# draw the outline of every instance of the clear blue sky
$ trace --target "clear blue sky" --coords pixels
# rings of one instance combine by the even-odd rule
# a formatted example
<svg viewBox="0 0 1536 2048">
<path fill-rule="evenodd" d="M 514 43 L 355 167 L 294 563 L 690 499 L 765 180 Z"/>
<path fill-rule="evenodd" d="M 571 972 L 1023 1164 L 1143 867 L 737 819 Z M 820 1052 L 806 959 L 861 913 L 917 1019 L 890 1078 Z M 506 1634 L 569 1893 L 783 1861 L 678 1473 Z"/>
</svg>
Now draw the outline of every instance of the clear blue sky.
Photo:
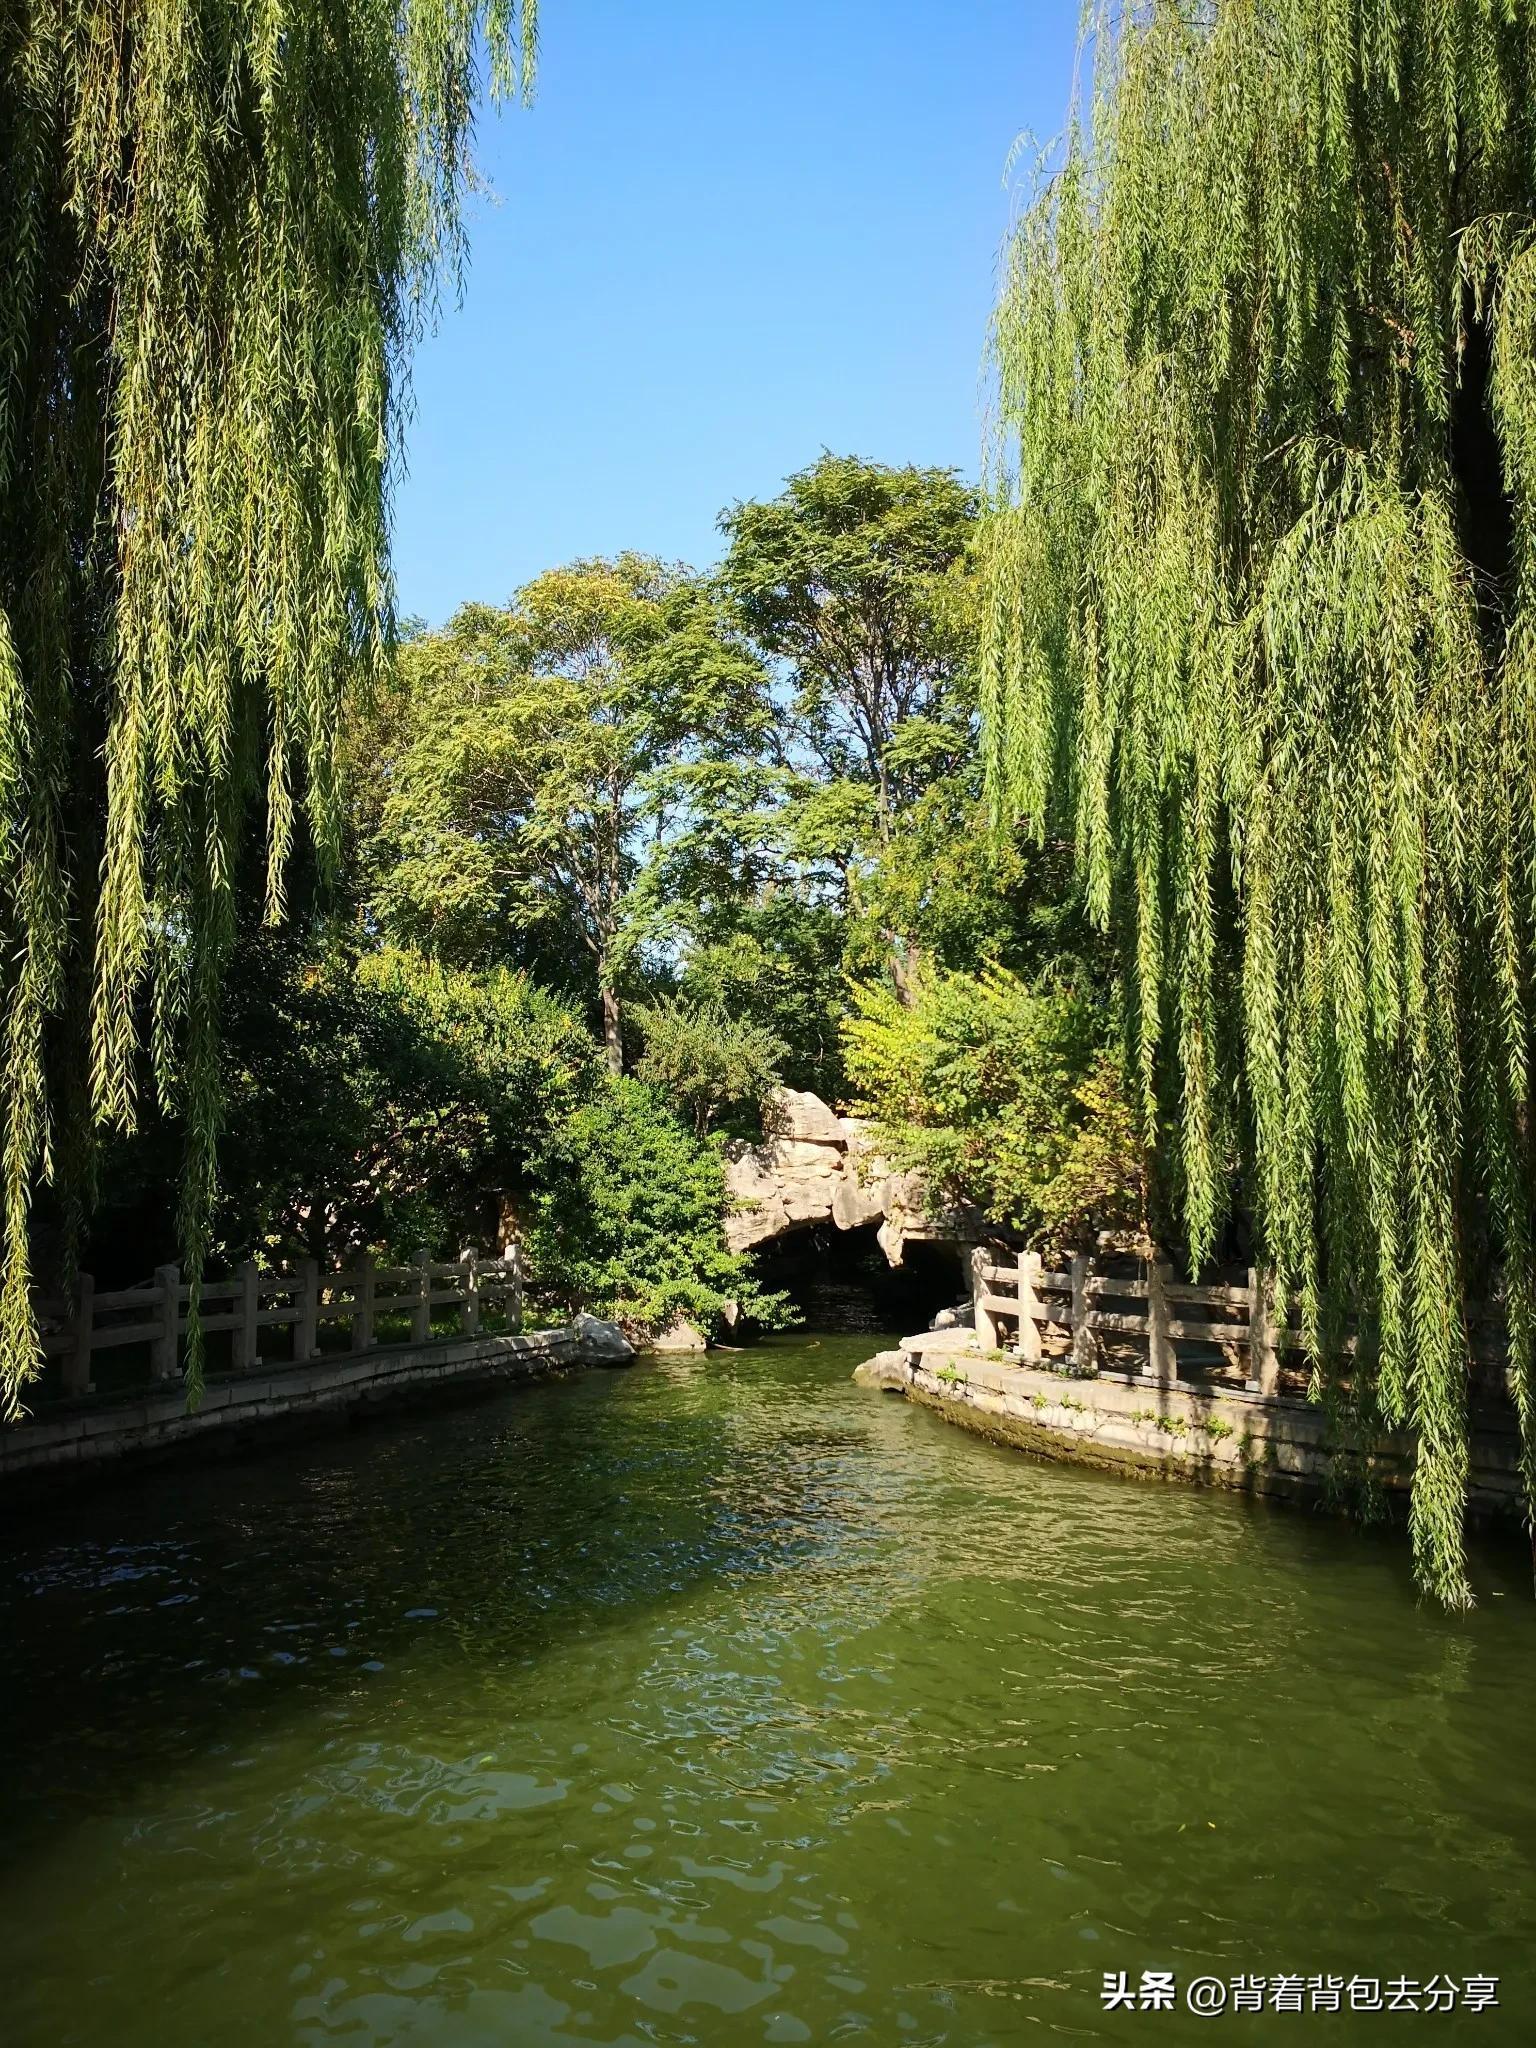
<svg viewBox="0 0 1536 2048">
<path fill-rule="evenodd" d="M 1048 138 L 1059 129 L 1070 89 L 1078 0 L 541 0 L 541 74 L 534 108 L 483 115 L 477 152 L 497 196 L 472 203 L 467 291 L 417 357 L 408 475 L 398 496 L 395 551 L 401 609 L 440 623 L 463 599 L 504 600 L 521 581 L 556 562 L 630 547 L 702 565 L 718 556 L 717 513 L 736 498 L 770 495 L 822 450 L 977 470 L 981 438 L 981 362 L 999 247 L 1010 215 L 1003 166 L 1021 130 Z"/>
</svg>

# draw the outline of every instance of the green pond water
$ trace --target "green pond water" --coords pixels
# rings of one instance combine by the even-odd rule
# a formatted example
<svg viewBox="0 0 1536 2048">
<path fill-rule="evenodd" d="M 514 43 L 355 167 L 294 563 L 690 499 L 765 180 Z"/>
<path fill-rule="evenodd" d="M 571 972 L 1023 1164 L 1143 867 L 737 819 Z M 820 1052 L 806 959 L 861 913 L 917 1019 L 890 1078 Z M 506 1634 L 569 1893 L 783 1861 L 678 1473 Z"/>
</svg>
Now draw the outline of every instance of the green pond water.
<svg viewBox="0 0 1536 2048">
<path fill-rule="evenodd" d="M 639 1365 L 139 1481 L 6 1529 L 0 1548 L 5 1740 L 0 1849 L 0 2039 L 10 2048 L 431 2044 L 443 2048 L 866 2042 L 971 2048 L 1043 2039 L 1536 2041 L 1536 1632 L 1528 1565 L 1513 1545 L 1478 1555 L 1479 1609 L 1452 1620 L 1416 1604 L 1400 1540 L 1232 1499 L 1035 1464 L 848 1381 L 867 1337 Z M 1190 1977 L 1281 1974 L 1372 1978 L 1499 1977 L 1498 2005 L 1484 2010 L 1194 2015 L 1181 2005 Z M 1181 2002 L 1172 2012 L 1104 2010 L 1104 1973 L 1172 1970 Z"/>
</svg>

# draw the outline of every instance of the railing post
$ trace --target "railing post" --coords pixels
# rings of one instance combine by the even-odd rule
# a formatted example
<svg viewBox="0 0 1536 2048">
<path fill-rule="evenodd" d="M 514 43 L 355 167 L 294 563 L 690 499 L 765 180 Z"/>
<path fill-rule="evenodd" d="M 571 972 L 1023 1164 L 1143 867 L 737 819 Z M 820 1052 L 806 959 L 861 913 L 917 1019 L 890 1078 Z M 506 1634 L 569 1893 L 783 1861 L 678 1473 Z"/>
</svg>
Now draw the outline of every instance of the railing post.
<svg viewBox="0 0 1536 2048">
<path fill-rule="evenodd" d="M 1096 1365 L 1090 1319 L 1091 1309 L 1087 1286 L 1089 1274 L 1089 1259 L 1085 1253 L 1075 1253 L 1071 1260 L 1071 1298 L 1072 1362 L 1075 1372 L 1081 1376 L 1089 1376 L 1094 1372 Z"/>
<path fill-rule="evenodd" d="M 1169 1312 L 1166 1285 L 1171 1276 L 1171 1268 L 1165 1261 L 1152 1260 L 1147 1263 L 1148 1376 L 1164 1386 L 1177 1380 L 1177 1358 L 1173 1343 L 1168 1333 Z"/>
<path fill-rule="evenodd" d="M 512 1239 L 504 1248 L 503 1261 L 510 1271 L 510 1285 L 507 1299 L 506 1316 L 511 1334 L 518 1334 L 522 1331 L 524 1280 L 520 1239 Z"/>
<path fill-rule="evenodd" d="M 461 1251 L 464 1290 L 463 1313 L 463 1333 L 468 1336 L 479 1334 L 481 1324 L 481 1310 L 477 1251 L 472 1246 Z"/>
<path fill-rule="evenodd" d="M 357 1275 L 353 1292 L 353 1308 L 351 1324 L 351 1348 L 354 1353 L 368 1351 L 374 1344 L 374 1318 L 375 1284 L 374 1261 L 371 1253 L 363 1252 L 357 1258 Z"/>
<path fill-rule="evenodd" d="M 155 1272 L 155 1283 L 159 1291 L 159 1315 L 160 1333 L 153 1341 L 152 1373 L 156 1380 L 170 1379 L 176 1375 L 178 1364 L 178 1338 L 180 1315 L 180 1275 L 178 1265 L 172 1264 L 159 1267 Z"/>
<path fill-rule="evenodd" d="M 294 1358 L 297 1363 L 307 1361 L 318 1355 L 319 1275 L 317 1259 L 307 1258 L 300 1261 L 297 1269 L 299 1280 L 297 1295 L 298 1318 L 295 1324 Z"/>
<path fill-rule="evenodd" d="M 88 1272 L 77 1275 L 75 1307 L 71 1331 L 71 1348 L 64 1356 L 63 1371 L 64 1392 L 69 1396 L 83 1396 L 92 1392 L 92 1341 L 94 1306 L 94 1278 Z"/>
<path fill-rule="evenodd" d="M 259 1274 L 255 1260 L 247 1259 L 238 1268 L 239 1291 L 237 1307 L 240 1320 L 234 1332 L 234 1362 L 238 1370 L 254 1368 L 259 1354 Z"/>
<path fill-rule="evenodd" d="M 983 1350 L 990 1351 L 1000 1348 L 997 1321 L 983 1302 L 990 1291 L 991 1258 L 987 1246 L 974 1246 L 970 1254 L 974 1323 L 978 1340 Z"/>
<path fill-rule="evenodd" d="M 1043 1267 L 1039 1251 L 1027 1251 L 1020 1254 L 1017 1280 L 1019 1307 L 1018 1336 L 1018 1356 L 1025 1363 L 1038 1362 L 1042 1354 L 1041 1335 L 1035 1312 L 1040 1303 L 1036 1283 Z"/>
<path fill-rule="evenodd" d="M 1250 1268 L 1248 1278 L 1250 1302 L 1249 1321 L 1249 1389 L 1272 1399 L 1279 1391 L 1280 1355 L 1275 1339 L 1271 1277 L 1266 1270 Z"/>
<path fill-rule="evenodd" d="M 417 1296 L 412 1315 L 412 1342 L 423 1343 L 430 1339 L 431 1326 L 429 1254 L 424 1247 L 417 1251 L 414 1262 L 418 1268 L 417 1279 Z"/>
</svg>

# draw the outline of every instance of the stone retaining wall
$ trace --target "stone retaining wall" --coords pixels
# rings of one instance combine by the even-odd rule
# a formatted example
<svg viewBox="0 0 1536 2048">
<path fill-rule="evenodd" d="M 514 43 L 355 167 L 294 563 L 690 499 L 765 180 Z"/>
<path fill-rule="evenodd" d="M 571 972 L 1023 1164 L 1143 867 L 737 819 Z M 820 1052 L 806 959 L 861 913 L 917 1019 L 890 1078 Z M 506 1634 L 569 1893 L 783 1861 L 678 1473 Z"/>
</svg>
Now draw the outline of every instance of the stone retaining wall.
<svg viewBox="0 0 1536 2048">
<path fill-rule="evenodd" d="M 539 1379 L 588 1361 L 582 1339 L 574 1328 L 519 1334 L 463 1336 L 233 1374 L 211 1375 L 198 1410 L 188 1414 L 179 1382 L 118 1397 L 105 1396 L 59 1404 L 0 1433 L 0 1481 L 34 1474 L 54 1480 L 68 1472 L 133 1457 L 170 1454 L 190 1445 L 219 1448 L 251 1430 L 405 1396 L 489 1382 Z"/>
<path fill-rule="evenodd" d="M 1175 1479 L 1283 1498 L 1317 1500 L 1327 1493 L 1338 1451 L 1325 1410 L 1309 1402 L 1234 1390 L 1160 1384 L 1139 1376 L 1108 1374 L 1080 1379 L 981 1355 L 969 1331 L 926 1332 L 857 1369 L 862 1382 L 895 1391 L 990 1439 L 1056 1460 L 1085 1463 L 1134 1476 Z M 1516 1431 L 1491 1426 L 1474 1431 L 1469 1504 L 1480 1517 L 1518 1517 L 1522 1509 Z M 1411 1436 L 1386 1437 L 1373 1448 L 1373 1468 L 1389 1494 L 1407 1494 L 1415 1454 Z"/>
</svg>

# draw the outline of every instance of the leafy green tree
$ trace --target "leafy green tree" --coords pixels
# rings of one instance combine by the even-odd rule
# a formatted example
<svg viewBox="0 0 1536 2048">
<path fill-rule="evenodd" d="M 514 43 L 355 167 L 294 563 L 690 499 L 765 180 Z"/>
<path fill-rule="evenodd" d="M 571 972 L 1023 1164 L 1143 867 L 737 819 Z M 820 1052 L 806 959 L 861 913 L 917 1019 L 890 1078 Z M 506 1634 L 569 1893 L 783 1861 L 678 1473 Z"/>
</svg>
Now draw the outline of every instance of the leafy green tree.
<svg viewBox="0 0 1536 2048">
<path fill-rule="evenodd" d="M 741 817 L 733 861 L 738 887 L 709 894 L 674 885 L 674 902 L 703 904 L 685 951 L 685 990 L 770 1024 L 787 1043 L 791 1079 L 835 1097 L 843 1085 L 838 1019 L 842 973 L 889 970 L 899 981 L 930 944 L 935 852 L 957 882 L 964 867 L 990 865 L 989 838 L 973 829 L 980 803 L 972 668 L 978 628 L 966 562 L 976 512 L 975 495 L 949 471 L 885 465 L 826 454 L 768 503 L 738 503 L 721 521 L 729 545 L 719 581 L 736 615 L 777 667 L 781 712 L 769 739 L 778 774 L 753 815 Z"/>
<path fill-rule="evenodd" d="M 222 1142 L 223 1185 L 211 1224 L 211 1253 L 225 1266 L 252 1255 L 268 1263 L 308 1254 L 334 1266 L 367 1249 L 399 1264 L 423 1244 L 440 1251 L 495 1242 L 504 1200 L 520 1210 L 534 1171 L 531 1161 L 597 1084 L 599 1064 L 592 1038 L 573 1016 L 522 976 L 501 970 L 473 974 L 401 952 L 313 960 L 293 936 L 261 934 L 241 943 L 220 1052 L 227 1123 Z M 162 1257 L 173 1223 L 175 1172 L 183 1137 L 174 1119 L 150 1117 L 138 1133 L 103 1148 L 101 1197 L 88 1246 L 93 1271 L 113 1285 L 136 1280 Z"/>
<path fill-rule="evenodd" d="M 647 939 L 655 934 L 655 900 L 641 890 L 645 872 L 710 800 L 711 785 L 756 745 L 768 715 L 761 665 L 721 618 L 705 583 L 687 573 L 634 554 L 548 572 L 525 587 L 508 609 L 465 606 L 445 632 L 415 638 L 402 651 L 403 694 L 361 729 L 353 751 L 372 764 L 360 786 L 362 857 L 369 879 L 369 910 L 387 934 L 454 960 L 514 959 L 528 939 L 587 958 L 595 985 L 609 1064 L 623 1066 L 621 997 Z"/>
<path fill-rule="evenodd" d="M 770 1030 L 755 1022 L 732 1017 L 720 1003 L 695 1008 L 665 997 L 635 1012 L 645 1046 L 635 1074 L 688 1116 L 701 1139 L 714 1127 L 747 1137 L 762 1136 L 764 1106 L 780 1078 L 785 1046 Z"/>
<path fill-rule="evenodd" d="M 213 1221 L 213 1250 L 221 1264 L 309 1255 L 339 1265 L 368 1250 L 395 1264 L 420 1247 L 490 1246 L 510 1218 L 526 1240 L 533 1301 L 556 1313 L 589 1307 L 651 1332 L 682 1314 L 713 1335 L 731 1313 L 776 1328 L 785 1306 L 757 1287 L 750 1259 L 727 1252 L 723 1230 L 727 1201 L 719 1141 L 702 1142 L 675 1112 L 678 1095 L 609 1075 L 593 1036 L 557 1002 L 515 971 L 458 969 L 402 951 L 313 960 L 288 936 L 259 935 L 243 945 L 223 1043 L 226 1187 Z M 129 1283 L 155 1262 L 172 1222 L 170 1193 L 181 1140 L 173 1119 L 151 1118 L 137 1135 L 108 1145 L 91 1255 L 98 1272 Z"/>
<path fill-rule="evenodd" d="M 540 1156 L 531 1202 L 530 1267 L 543 1300 L 567 1312 L 584 1309 L 615 1317 L 641 1332 L 657 1332 L 681 1316 L 710 1336 L 742 1316 L 763 1328 L 783 1327 L 791 1318 L 784 1298 L 762 1292 L 748 1257 L 727 1251 L 723 1233 L 727 1204 L 723 1154 L 718 1139 L 702 1144 L 672 1116 L 653 1090 L 631 1076 L 615 1076 L 559 1127 Z"/>
<path fill-rule="evenodd" d="M 792 845 L 785 804 L 791 779 L 766 761 L 705 762 L 692 769 L 691 818 L 651 858 L 636 886 L 633 927 L 648 934 L 656 989 L 673 992 L 693 1011 L 713 1011 L 768 1033 L 781 1046 L 782 1078 L 796 1086 L 834 1094 L 842 1079 L 838 1029 L 847 928 L 846 905 L 815 862 L 799 858 Z"/>
<path fill-rule="evenodd" d="M 89 1199 L 92 1128 L 133 1124 L 145 1078 L 184 1106 L 183 1247 L 194 1274 L 205 1247 L 218 1117 L 217 1005 L 247 816 L 265 805 L 268 901 L 280 904 L 285 860 L 300 813 L 321 850 L 336 844 L 335 735 L 343 686 L 377 664 L 389 638 L 388 489 L 410 347 L 458 255 L 470 125 L 485 56 L 497 89 L 512 83 L 520 23 L 525 84 L 533 56 L 534 8 L 507 0 L 290 0 L 283 8 L 131 6 L 124 0 L 37 0 L 0 10 L 0 737 L 0 1383 L 8 1413 L 37 1364 L 30 1215 L 40 1181 L 57 1184 L 69 1236 Z"/>
<path fill-rule="evenodd" d="M 695 929 L 681 961 L 680 991 L 684 1000 L 701 1009 L 713 1007 L 766 1031 L 781 1045 L 780 1077 L 785 1083 L 836 1101 L 844 1085 L 839 1023 L 845 1004 L 843 961 L 846 922 L 837 908 L 796 885 L 796 878 L 716 907 L 716 915 Z"/>
<path fill-rule="evenodd" d="M 996 967 L 982 974 L 923 972 L 903 1000 L 887 982 L 859 985 L 845 1030 L 849 1071 L 860 1098 L 858 1107 L 876 1123 L 883 1148 L 898 1166 L 918 1169 L 941 1189 L 1039 1242 L 1084 1242 L 1095 1229 L 1145 1221 L 1144 1156 L 1107 1042 L 1103 1007 L 1091 995 L 1062 984 L 1034 987 Z"/>
<path fill-rule="evenodd" d="M 887 837 L 897 810 L 921 788 L 937 761 L 953 758 L 965 745 L 948 720 L 948 691 L 968 661 L 975 639 L 957 575 L 975 529 L 976 495 L 951 471 L 886 465 L 828 454 L 792 478 L 775 501 L 739 503 L 720 520 L 728 543 L 722 583 L 757 644 L 787 665 L 792 692 L 789 731 L 830 783 L 861 782 L 873 789 L 875 833 Z"/>
<path fill-rule="evenodd" d="M 1536 18 L 1526 0 L 1275 0 L 1263 7 L 1091 7 L 1095 84 L 1014 240 L 998 315 L 1000 507 L 986 538 L 988 753 L 998 802 L 1076 838 L 1094 912 L 1124 933 L 1140 1117 L 1180 1198 L 1195 1259 L 1213 1245 L 1237 1160 L 1260 1242 L 1300 1301 L 1317 1379 L 1365 1434 L 1410 1425 L 1419 1441 L 1410 1522 L 1419 1577 L 1448 1604 L 1464 1604 L 1469 1335 L 1464 1303 L 1503 1275 L 1528 1503 L 1536 1511 L 1536 1172 L 1531 1119 L 1536 855 Z M 1333 1340 L 1344 1309 L 1368 1315 L 1368 1341 L 1352 1356 Z"/>
<path fill-rule="evenodd" d="M 1041 910 L 1062 911 L 1081 895 L 1060 862 L 1035 856 L 1015 837 L 990 831 L 978 740 L 976 657 L 981 630 L 979 585 L 971 569 L 977 498 L 951 471 L 885 465 L 827 454 L 769 503 L 738 504 L 721 522 L 729 543 L 721 580 L 740 618 L 781 668 L 789 700 L 778 752 L 785 773 L 775 803 L 759 819 L 772 887 L 833 908 L 841 920 L 843 969 L 859 977 L 885 971 L 901 989 L 925 961 L 966 968 L 989 958 L 1041 970 L 1034 953 Z"/>
</svg>

